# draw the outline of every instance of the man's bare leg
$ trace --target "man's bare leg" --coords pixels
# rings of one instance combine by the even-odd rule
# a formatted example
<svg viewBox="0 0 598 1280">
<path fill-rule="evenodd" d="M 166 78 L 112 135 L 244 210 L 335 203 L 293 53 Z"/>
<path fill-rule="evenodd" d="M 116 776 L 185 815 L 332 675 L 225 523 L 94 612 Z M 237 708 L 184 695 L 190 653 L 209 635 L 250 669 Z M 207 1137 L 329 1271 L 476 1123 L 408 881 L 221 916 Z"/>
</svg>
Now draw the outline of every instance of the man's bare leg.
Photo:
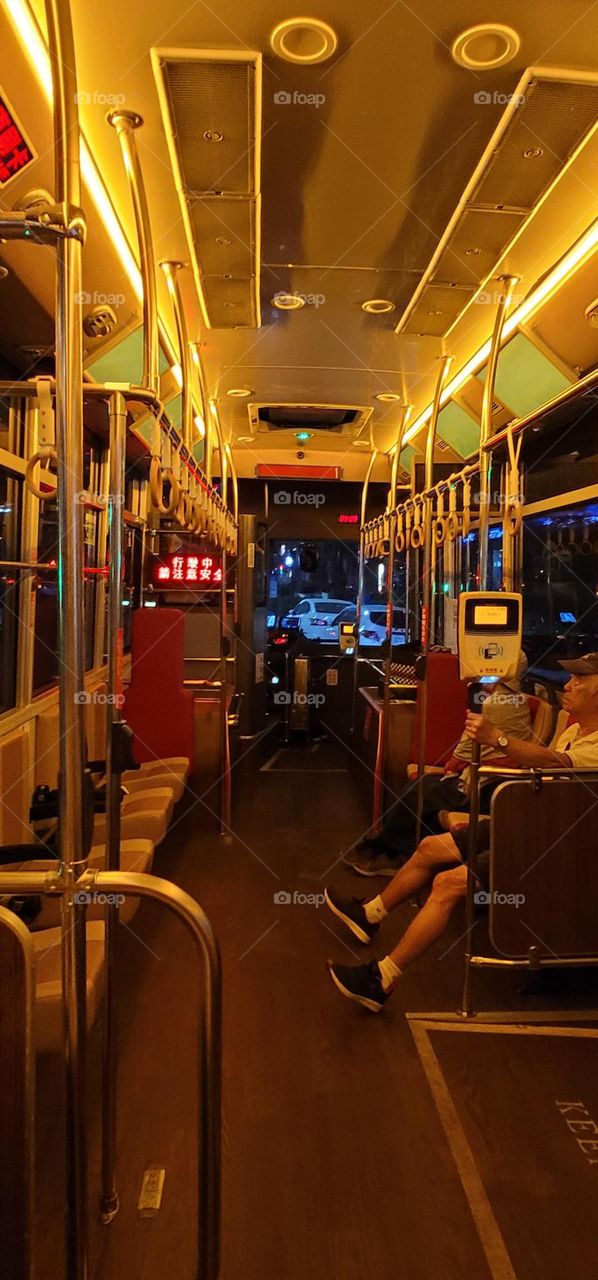
<svg viewBox="0 0 598 1280">
<path fill-rule="evenodd" d="M 397 873 L 384 891 L 379 895 L 386 912 L 390 913 L 396 906 L 414 896 L 432 880 L 439 866 L 450 862 L 461 863 L 461 858 L 457 846 L 449 833 L 441 835 L 428 836 L 423 839 L 412 856 Z"/>
<path fill-rule="evenodd" d="M 435 942 L 443 933 L 453 910 L 458 901 L 465 896 L 467 889 L 467 868 L 462 864 L 453 869 L 436 874 L 430 896 L 408 928 L 398 944 L 387 956 L 397 968 L 402 971 Z"/>
</svg>

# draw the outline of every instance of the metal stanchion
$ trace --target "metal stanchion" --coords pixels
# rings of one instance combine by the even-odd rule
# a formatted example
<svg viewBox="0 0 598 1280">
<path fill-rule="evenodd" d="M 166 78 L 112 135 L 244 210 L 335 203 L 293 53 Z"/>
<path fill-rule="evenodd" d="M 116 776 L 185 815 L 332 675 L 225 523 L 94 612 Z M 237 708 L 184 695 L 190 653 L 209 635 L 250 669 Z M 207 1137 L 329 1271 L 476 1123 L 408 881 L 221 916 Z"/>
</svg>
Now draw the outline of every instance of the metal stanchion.
<svg viewBox="0 0 598 1280">
<path fill-rule="evenodd" d="M 120 870 L 120 763 L 116 757 L 120 754 L 118 735 L 121 727 L 120 706 L 122 691 L 123 636 L 122 627 L 122 592 L 124 543 L 123 528 L 126 434 L 126 404 L 122 394 L 114 392 L 110 400 L 110 421 L 109 530 L 110 564 L 108 606 L 108 656 L 106 720 L 107 762 L 107 835 L 106 868 L 111 871 Z M 116 982 L 118 907 L 109 904 L 105 912 L 105 1001 L 103 1066 L 102 1164 L 101 1217 L 104 1223 L 110 1223 L 118 1211 L 119 1201 L 115 1180 L 117 1101 Z"/>
<path fill-rule="evenodd" d="M 352 731 L 355 732 L 355 721 L 358 686 L 358 668 L 360 644 L 360 633 L 365 574 L 365 560 L 363 534 L 363 527 L 366 521 L 368 493 L 371 477 L 378 453 L 377 449 L 373 448 L 371 454 L 362 489 L 361 500 L 358 575 L 358 587 L 356 605 L 355 640 L 353 672 L 352 713 L 351 719 Z"/>
<path fill-rule="evenodd" d="M 116 130 L 123 157 L 133 203 L 135 221 L 140 253 L 140 262 L 143 285 L 143 328 L 144 352 L 142 385 L 157 395 L 159 387 L 158 327 L 155 267 L 149 212 L 134 132 L 143 125 L 143 118 L 136 113 L 118 110 L 109 114 L 108 121 Z"/>
<path fill-rule="evenodd" d="M 490 482 L 492 459 L 484 447 L 491 434 L 494 389 L 503 328 L 509 306 L 518 277 L 510 276 L 503 279 L 503 291 L 497 309 L 484 388 L 480 429 L 480 452 L 479 561 L 479 590 L 487 590 L 489 554 L 488 549 Z M 477 836 L 480 810 L 479 775 L 481 752 L 479 742 L 473 742 L 469 776 L 470 816 L 468 832 L 468 873 L 466 907 L 466 938 L 463 983 L 460 1013 L 464 1018 L 472 1016 L 472 968 L 471 964 L 475 925 L 475 875 L 477 860 Z"/>
<path fill-rule="evenodd" d="M 434 591 L 434 560 L 435 548 L 432 537 L 432 497 L 428 496 L 433 484 L 433 471 L 437 424 L 441 398 L 453 357 L 445 355 L 441 357 L 431 417 L 428 423 L 425 461 L 423 559 L 421 626 L 421 644 L 424 667 L 424 677 L 419 706 L 418 778 L 417 793 L 417 819 L 416 844 L 421 837 L 424 790 L 427 709 L 427 674 L 425 670 L 425 661 L 430 645 L 430 639 L 433 626 Z"/>
</svg>

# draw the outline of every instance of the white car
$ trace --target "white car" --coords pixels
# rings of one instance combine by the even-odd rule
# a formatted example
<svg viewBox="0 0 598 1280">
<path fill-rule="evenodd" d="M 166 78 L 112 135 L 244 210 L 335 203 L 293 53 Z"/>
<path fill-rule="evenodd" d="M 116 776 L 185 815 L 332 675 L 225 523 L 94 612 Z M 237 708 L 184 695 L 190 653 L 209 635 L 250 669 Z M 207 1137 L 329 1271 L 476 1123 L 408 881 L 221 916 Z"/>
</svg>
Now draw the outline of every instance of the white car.
<svg viewBox="0 0 598 1280">
<path fill-rule="evenodd" d="M 379 646 L 386 641 L 386 605 L 363 605 L 361 612 L 360 635 L 360 647 Z M 405 614 L 403 610 L 395 607 L 393 611 L 392 645 L 404 644 L 406 639 L 405 626 Z"/>
<path fill-rule="evenodd" d="M 327 599 L 320 597 L 306 597 L 299 601 L 295 607 L 281 618 L 281 627 L 298 627 L 307 638 L 315 640 L 329 640 L 330 627 L 341 611 L 347 608 L 348 604 L 347 600 Z M 338 639 L 338 626 L 334 631 L 334 639 Z"/>
</svg>

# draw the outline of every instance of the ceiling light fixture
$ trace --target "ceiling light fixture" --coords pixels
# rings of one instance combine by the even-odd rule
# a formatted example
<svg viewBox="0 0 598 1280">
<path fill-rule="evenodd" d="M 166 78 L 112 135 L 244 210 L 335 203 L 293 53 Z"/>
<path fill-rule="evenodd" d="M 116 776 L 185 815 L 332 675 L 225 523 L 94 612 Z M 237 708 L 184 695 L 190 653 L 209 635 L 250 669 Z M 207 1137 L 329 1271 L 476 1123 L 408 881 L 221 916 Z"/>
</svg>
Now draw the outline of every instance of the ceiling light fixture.
<svg viewBox="0 0 598 1280">
<path fill-rule="evenodd" d="M 280 310 L 284 310 L 289 311 L 301 309 L 305 304 L 305 298 L 298 294 L 294 294 L 281 291 L 275 294 L 271 301 L 273 306 Z"/>
<path fill-rule="evenodd" d="M 395 310 L 395 305 L 391 300 L 385 299 L 371 299 L 362 303 L 362 310 L 369 314 L 385 314 Z"/>
<path fill-rule="evenodd" d="M 393 392 L 387 391 L 389 392 L 376 393 L 375 399 L 383 403 L 396 403 L 401 401 L 402 397 L 400 393 Z"/>
<path fill-rule="evenodd" d="M 285 60 L 303 65 L 320 63 L 330 58 L 337 48 L 338 38 L 334 30 L 328 23 L 314 17 L 298 17 L 284 20 L 276 26 L 271 35 L 271 46 L 274 53 Z"/>
<path fill-rule="evenodd" d="M 468 28 L 456 37 L 451 49 L 452 57 L 457 64 L 468 69 L 493 69 L 504 65 L 512 60 L 519 50 L 521 42 L 519 34 L 511 27 L 498 23 L 484 23 Z"/>
<path fill-rule="evenodd" d="M 235 398 L 247 398 L 253 394 L 252 390 L 248 388 L 230 388 L 226 393 L 228 397 Z"/>
</svg>

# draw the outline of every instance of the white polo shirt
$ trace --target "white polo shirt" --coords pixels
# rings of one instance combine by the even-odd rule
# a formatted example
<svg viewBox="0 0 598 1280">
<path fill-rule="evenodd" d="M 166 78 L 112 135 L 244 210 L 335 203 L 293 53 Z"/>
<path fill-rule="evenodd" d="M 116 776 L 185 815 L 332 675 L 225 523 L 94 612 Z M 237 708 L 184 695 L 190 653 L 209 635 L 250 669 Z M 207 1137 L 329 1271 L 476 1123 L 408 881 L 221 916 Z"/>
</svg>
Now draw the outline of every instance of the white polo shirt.
<svg viewBox="0 0 598 1280">
<path fill-rule="evenodd" d="M 591 768 L 598 769 L 598 730 L 586 735 L 580 735 L 580 727 L 578 723 L 574 723 L 561 734 L 555 747 L 557 752 L 565 754 L 570 758 L 572 768 Z"/>
</svg>

